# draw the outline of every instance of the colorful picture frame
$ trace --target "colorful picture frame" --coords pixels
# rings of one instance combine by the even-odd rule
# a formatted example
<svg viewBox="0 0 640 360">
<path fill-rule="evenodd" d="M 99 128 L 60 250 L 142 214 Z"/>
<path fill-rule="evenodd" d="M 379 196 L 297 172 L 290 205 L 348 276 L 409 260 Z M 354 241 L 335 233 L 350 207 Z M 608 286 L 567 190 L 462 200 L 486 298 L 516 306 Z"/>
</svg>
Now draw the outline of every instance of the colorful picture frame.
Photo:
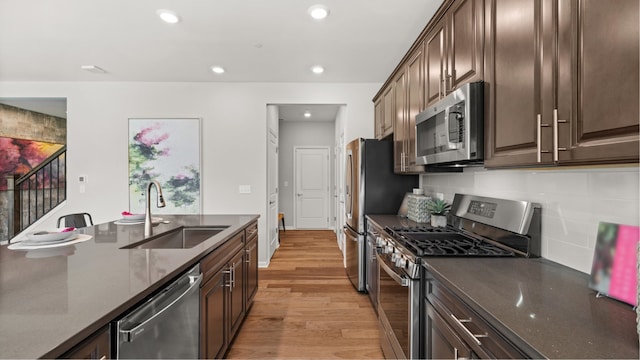
<svg viewBox="0 0 640 360">
<path fill-rule="evenodd" d="M 590 279 L 589 287 L 601 294 L 619 300 L 634 306 L 638 306 L 638 249 L 640 238 L 640 227 L 604 222 L 599 222 L 598 231 Z"/>
<path fill-rule="evenodd" d="M 201 118 L 130 118 L 128 135 L 129 197 L 129 212 L 134 213 L 145 213 L 145 191 L 150 181 L 157 180 L 161 185 L 166 204 L 165 208 L 156 208 L 155 190 L 152 191 L 152 201 L 153 214 L 198 214 L 202 212 L 201 189 Z"/>
</svg>

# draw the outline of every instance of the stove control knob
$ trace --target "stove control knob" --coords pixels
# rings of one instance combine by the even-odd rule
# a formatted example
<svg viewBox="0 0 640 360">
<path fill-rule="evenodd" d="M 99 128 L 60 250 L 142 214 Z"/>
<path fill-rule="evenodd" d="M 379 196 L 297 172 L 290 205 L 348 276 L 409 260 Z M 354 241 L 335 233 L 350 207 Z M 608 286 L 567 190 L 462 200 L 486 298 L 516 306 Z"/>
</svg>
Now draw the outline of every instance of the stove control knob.
<svg viewBox="0 0 640 360">
<path fill-rule="evenodd" d="M 396 262 L 400 257 L 401 259 L 401 255 L 397 253 L 393 253 L 391 257 L 391 261 L 394 262 Z"/>
<path fill-rule="evenodd" d="M 399 256 L 395 261 L 395 263 L 396 267 L 401 268 L 406 268 L 407 263 L 407 259 L 401 256 Z"/>
<path fill-rule="evenodd" d="M 394 253 L 394 249 L 393 246 L 387 244 L 384 248 L 385 250 L 385 254 Z"/>
</svg>

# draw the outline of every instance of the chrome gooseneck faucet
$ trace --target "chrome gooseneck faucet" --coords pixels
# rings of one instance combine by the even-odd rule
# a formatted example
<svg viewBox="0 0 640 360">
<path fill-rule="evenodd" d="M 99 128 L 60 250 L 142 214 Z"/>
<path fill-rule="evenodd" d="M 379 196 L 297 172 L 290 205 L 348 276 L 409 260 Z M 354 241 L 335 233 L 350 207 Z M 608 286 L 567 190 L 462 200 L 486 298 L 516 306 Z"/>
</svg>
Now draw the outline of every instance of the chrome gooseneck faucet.
<svg viewBox="0 0 640 360">
<path fill-rule="evenodd" d="M 164 200 L 161 187 L 158 181 L 152 180 L 148 185 L 146 191 L 146 209 L 145 213 L 144 234 L 145 237 L 152 235 L 152 227 L 151 206 L 151 202 L 150 198 L 152 186 L 156 185 L 155 186 L 157 194 L 157 207 L 161 208 L 166 206 L 165 200 Z"/>
</svg>

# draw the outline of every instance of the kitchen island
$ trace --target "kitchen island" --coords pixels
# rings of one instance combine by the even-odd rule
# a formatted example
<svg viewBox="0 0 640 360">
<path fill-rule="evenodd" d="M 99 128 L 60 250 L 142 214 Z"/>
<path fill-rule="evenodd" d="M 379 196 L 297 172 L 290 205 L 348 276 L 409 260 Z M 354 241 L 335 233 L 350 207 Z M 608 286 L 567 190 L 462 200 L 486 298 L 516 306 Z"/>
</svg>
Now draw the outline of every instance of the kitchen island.
<svg viewBox="0 0 640 360">
<path fill-rule="evenodd" d="M 208 227 L 227 226 L 224 230 L 191 248 L 181 249 L 120 249 L 145 239 L 143 225 L 121 225 L 111 222 L 80 229 L 78 233 L 92 236 L 91 240 L 57 248 L 26 251 L 10 250 L 5 246 L 0 247 L 0 358 L 55 358 L 63 355 L 86 338 L 120 316 L 133 306 L 148 297 L 232 238 L 258 219 L 258 215 L 162 215 L 163 219 L 169 222 L 156 224 L 152 229 L 156 235 L 184 227 Z"/>
<path fill-rule="evenodd" d="M 639 341 L 636 329 L 635 313 L 630 305 L 605 297 L 596 297 L 596 292 L 588 287 L 589 275 L 543 258 L 510 257 L 506 258 L 484 257 L 443 257 L 434 256 L 423 258 L 423 297 L 443 301 L 443 293 L 454 301 L 458 319 L 463 308 L 473 323 L 484 322 L 489 324 L 490 332 L 502 337 L 524 357 L 563 359 L 611 358 L 620 359 L 639 359 Z M 424 225 L 393 215 L 369 215 L 368 219 L 383 228 L 401 226 L 408 227 Z M 452 330 L 456 328 L 455 322 L 450 322 L 451 314 L 443 316 Z M 480 334 L 479 341 L 484 344 L 480 328 L 473 328 L 473 334 Z M 427 331 L 423 331 L 423 346 L 429 342 Z"/>
</svg>

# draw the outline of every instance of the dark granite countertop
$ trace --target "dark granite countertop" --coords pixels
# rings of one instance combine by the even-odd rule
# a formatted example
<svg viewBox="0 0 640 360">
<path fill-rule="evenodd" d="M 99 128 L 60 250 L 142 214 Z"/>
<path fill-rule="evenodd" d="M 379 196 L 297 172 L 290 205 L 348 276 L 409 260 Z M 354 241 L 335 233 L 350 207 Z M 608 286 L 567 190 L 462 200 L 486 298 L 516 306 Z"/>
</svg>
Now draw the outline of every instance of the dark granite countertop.
<svg viewBox="0 0 640 360">
<path fill-rule="evenodd" d="M 596 298 L 594 291 L 588 288 L 589 275 L 545 259 L 509 258 L 453 258 L 431 257 L 426 259 L 425 267 L 436 280 L 440 281 L 495 327 L 524 349 L 532 350 L 549 358 L 568 358 L 575 359 L 598 358 L 639 359 L 638 335 L 636 331 L 635 313 L 631 306 L 606 297 Z M 396 216 L 372 215 L 368 217 L 382 227 L 399 225 L 410 226 L 419 224 Z"/>
<path fill-rule="evenodd" d="M 122 314 L 128 309 L 198 262 L 203 256 L 212 251 L 249 224 L 257 219 L 259 215 L 162 215 L 163 219 L 171 222 L 154 226 L 153 230 L 156 235 L 184 226 L 204 226 L 227 225 L 227 229 L 190 249 L 119 249 L 124 246 L 144 239 L 142 225 L 117 225 L 112 222 L 81 229 L 77 232 L 94 236 L 91 240 L 55 249 L 24 251 L 10 250 L 5 246 L 0 247 L 0 358 L 18 358 L 59 357 L 73 346 Z"/>
</svg>

